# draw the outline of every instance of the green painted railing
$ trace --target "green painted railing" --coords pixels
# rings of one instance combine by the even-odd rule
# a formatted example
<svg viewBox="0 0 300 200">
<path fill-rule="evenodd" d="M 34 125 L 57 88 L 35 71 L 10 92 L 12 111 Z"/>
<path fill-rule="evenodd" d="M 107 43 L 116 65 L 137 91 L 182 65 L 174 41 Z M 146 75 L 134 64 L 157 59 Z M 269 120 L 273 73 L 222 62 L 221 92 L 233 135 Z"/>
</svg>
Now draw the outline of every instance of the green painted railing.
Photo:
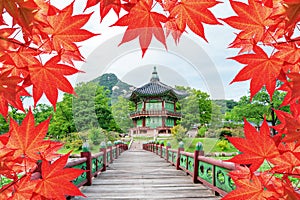
<svg viewBox="0 0 300 200">
<path fill-rule="evenodd" d="M 159 144 L 159 143 L 150 142 L 143 144 L 143 149 L 149 151 L 153 152 L 160 156 L 169 162 L 176 167 L 176 169 L 185 171 L 188 174 L 192 176 L 194 184 L 195 183 L 199 182 L 209 187 L 214 191 L 216 195 L 225 195 L 229 192 L 235 189 L 234 183 L 229 176 L 228 172 L 235 169 L 234 163 L 226 162 L 219 160 L 207 157 L 205 157 L 202 149 L 202 144 L 198 144 L 194 153 L 184 152 L 183 144 L 182 143 L 178 149 L 171 149 L 171 146 L 169 144 L 164 148 L 163 143 Z"/>
<path fill-rule="evenodd" d="M 83 174 L 72 181 L 77 187 L 80 187 L 84 185 L 87 186 L 92 185 L 92 178 L 97 176 L 101 172 L 106 170 L 106 168 L 113 160 L 118 158 L 122 152 L 123 152 L 128 149 L 128 145 L 124 143 L 119 141 L 114 143 L 114 146 L 112 146 L 112 143 L 108 142 L 106 147 L 105 143 L 101 143 L 101 147 L 99 152 L 95 154 L 93 154 L 87 149 L 89 148 L 84 148 L 84 152 L 81 152 L 80 156 L 73 156 L 73 158 L 69 161 L 68 162 L 65 167 L 68 168 L 75 168 L 87 170 Z"/>
</svg>

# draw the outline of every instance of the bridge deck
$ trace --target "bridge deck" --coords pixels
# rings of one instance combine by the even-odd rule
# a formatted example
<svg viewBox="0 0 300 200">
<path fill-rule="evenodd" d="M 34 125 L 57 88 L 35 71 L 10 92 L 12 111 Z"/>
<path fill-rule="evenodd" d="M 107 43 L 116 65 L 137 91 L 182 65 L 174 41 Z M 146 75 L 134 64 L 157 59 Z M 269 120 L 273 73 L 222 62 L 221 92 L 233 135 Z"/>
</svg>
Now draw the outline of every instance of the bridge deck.
<svg viewBox="0 0 300 200">
<path fill-rule="evenodd" d="M 215 200 L 220 198 L 213 195 L 212 191 L 200 184 L 193 184 L 191 177 L 187 176 L 183 171 L 176 169 L 164 160 L 149 152 L 137 149 L 133 149 L 125 152 L 107 168 L 107 170 L 93 180 L 93 186 L 83 187 L 82 191 L 87 197 L 87 199 L 171 199 L 196 199 Z M 79 200 L 84 198 L 75 198 Z"/>
</svg>

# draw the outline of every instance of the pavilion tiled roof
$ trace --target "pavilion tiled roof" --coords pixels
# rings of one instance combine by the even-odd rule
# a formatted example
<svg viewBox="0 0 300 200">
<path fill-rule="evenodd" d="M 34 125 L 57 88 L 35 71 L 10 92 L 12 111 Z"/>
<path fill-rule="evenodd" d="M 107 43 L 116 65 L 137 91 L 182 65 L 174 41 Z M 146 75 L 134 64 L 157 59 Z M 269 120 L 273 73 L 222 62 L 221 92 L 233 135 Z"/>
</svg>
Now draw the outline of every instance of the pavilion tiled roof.
<svg viewBox="0 0 300 200">
<path fill-rule="evenodd" d="M 159 81 L 156 81 L 148 83 L 141 87 L 136 89 L 134 92 L 139 94 L 142 95 L 157 95 L 164 94 L 168 92 L 174 92 L 175 95 L 178 96 L 186 95 L 186 93 L 175 89 Z"/>
<path fill-rule="evenodd" d="M 154 67 L 154 70 L 152 74 L 152 77 L 149 83 L 146 84 L 139 88 L 135 89 L 132 93 L 130 99 L 131 97 L 132 99 L 133 95 L 142 96 L 158 96 L 163 95 L 168 93 L 172 93 L 178 98 L 179 98 L 187 96 L 187 93 L 184 91 L 180 91 L 173 88 L 161 82 L 160 82 L 159 78 L 157 74 L 156 67 Z"/>
</svg>

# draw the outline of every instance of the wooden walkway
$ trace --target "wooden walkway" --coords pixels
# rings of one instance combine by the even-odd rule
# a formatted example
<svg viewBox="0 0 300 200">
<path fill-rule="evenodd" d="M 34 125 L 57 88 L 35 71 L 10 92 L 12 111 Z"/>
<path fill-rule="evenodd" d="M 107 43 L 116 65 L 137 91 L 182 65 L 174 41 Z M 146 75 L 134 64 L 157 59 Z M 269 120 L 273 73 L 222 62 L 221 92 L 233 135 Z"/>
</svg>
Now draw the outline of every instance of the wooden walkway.
<svg viewBox="0 0 300 200">
<path fill-rule="evenodd" d="M 88 197 L 86 198 L 77 197 L 74 199 L 154 199 L 181 199 L 179 200 L 187 199 L 191 200 L 192 199 L 215 200 L 221 198 L 213 196 L 213 192 L 206 187 L 200 184 L 192 184 L 192 178 L 186 175 L 185 172 L 176 169 L 164 160 L 149 152 L 138 149 L 136 143 L 130 150 L 125 152 L 107 168 L 108 169 L 93 180 L 93 185 L 84 187 L 82 188 L 82 192 Z"/>
</svg>

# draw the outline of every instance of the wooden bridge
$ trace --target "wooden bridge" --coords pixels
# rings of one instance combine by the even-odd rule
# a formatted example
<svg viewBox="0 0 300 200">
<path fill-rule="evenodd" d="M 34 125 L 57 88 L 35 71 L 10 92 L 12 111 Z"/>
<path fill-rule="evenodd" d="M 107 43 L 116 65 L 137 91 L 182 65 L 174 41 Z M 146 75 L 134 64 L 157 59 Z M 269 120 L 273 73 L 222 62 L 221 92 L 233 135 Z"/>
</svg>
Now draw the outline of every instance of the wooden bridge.
<svg viewBox="0 0 300 200">
<path fill-rule="evenodd" d="M 130 149 L 126 151 L 127 146 L 116 145 L 113 148 L 111 144 L 106 148 L 102 148 L 100 153 L 92 155 L 88 152 L 82 153 L 82 158 L 72 162 L 68 163 L 67 167 L 73 167 L 85 169 L 91 169 L 73 182 L 80 187 L 82 191 L 87 197 L 75 197 L 72 199 L 201 199 L 210 200 L 221 199 L 220 195 L 226 194 L 227 190 L 232 190 L 233 187 L 230 188 L 230 180 L 226 173 L 234 167 L 223 162 L 201 156 L 201 151 L 195 151 L 195 154 L 184 152 L 182 148 L 176 150 L 165 147 L 161 144 L 152 143 L 148 144 L 133 143 Z M 195 162 L 194 157 L 197 157 Z M 194 182 L 201 182 L 195 184 Z"/>
</svg>

